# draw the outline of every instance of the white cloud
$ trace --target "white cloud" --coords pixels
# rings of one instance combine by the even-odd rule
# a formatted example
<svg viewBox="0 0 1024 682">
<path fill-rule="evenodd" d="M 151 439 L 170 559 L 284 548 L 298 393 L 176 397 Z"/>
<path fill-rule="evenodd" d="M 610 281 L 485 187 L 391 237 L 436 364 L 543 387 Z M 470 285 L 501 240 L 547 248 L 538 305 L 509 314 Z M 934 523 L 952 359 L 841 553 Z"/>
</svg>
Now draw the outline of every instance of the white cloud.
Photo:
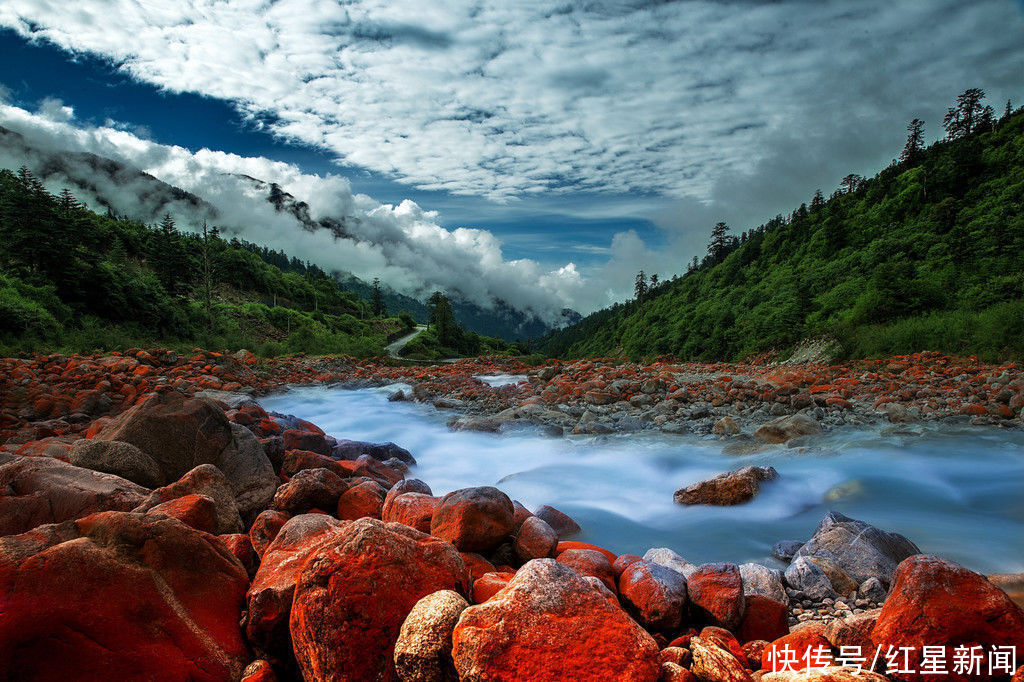
<svg viewBox="0 0 1024 682">
<path fill-rule="evenodd" d="M 330 270 L 348 271 L 366 280 L 378 277 L 400 291 L 423 299 L 437 288 L 489 308 L 496 298 L 550 322 L 557 322 L 563 305 L 575 299 L 583 284 L 572 263 L 549 272 L 532 260 L 505 260 L 499 240 L 485 230 L 461 228 L 450 231 L 437 224 L 437 215 L 407 200 L 396 206 L 381 204 L 364 195 L 353 193 L 345 177 L 307 175 L 291 164 L 204 149 L 194 152 L 144 139 L 121 127 L 78 125 L 70 109 L 57 100 L 48 100 L 37 114 L 0 103 L 0 124 L 24 137 L 26 144 L 17 146 L 13 140 L 0 143 L 0 167 L 50 168 L 48 182 L 52 192 L 71 185 L 80 197 L 96 209 L 102 196 L 118 213 L 153 221 L 166 210 L 176 216 L 184 229 L 195 229 L 202 220 L 210 219 L 250 241 L 281 250 Z M 308 203 L 312 219 L 341 218 L 350 236 L 337 240 L 327 229 L 308 230 L 293 216 L 275 210 L 267 200 L 268 191 L 243 176 L 279 183 L 283 190 Z M 122 162 L 202 198 L 216 209 L 215 214 L 182 198 L 166 204 L 166 194 L 154 192 L 154 181 L 128 172 L 110 177 L 96 171 L 87 159 L 68 152 L 86 152 Z M 85 190 L 75 179 L 86 179 L 95 186 Z M 54 158 L 64 165 L 54 172 Z"/>
<path fill-rule="evenodd" d="M 889 0 L 756 2 L 727 0 L 579 2 L 464 0 L 428 3 L 417 0 L 278 0 L 199 0 L 187 3 L 145 3 L 134 0 L 6 0 L 0 7 L 0 26 L 74 50 L 106 56 L 132 76 L 175 92 L 188 91 L 225 99 L 276 134 L 333 151 L 343 163 L 368 168 L 417 187 L 502 199 L 569 190 L 711 198 L 716 183 L 753 172 L 772 152 L 776 134 L 800 130 L 822 152 L 820 133 L 843 136 L 842 124 L 856 119 L 869 129 L 887 125 L 893 132 L 861 143 L 873 159 L 902 132 L 899 120 L 934 111 L 981 78 L 994 87 L 1019 87 L 1023 27 L 1014 6 L 998 0 L 893 3 Z"/>
</svg>

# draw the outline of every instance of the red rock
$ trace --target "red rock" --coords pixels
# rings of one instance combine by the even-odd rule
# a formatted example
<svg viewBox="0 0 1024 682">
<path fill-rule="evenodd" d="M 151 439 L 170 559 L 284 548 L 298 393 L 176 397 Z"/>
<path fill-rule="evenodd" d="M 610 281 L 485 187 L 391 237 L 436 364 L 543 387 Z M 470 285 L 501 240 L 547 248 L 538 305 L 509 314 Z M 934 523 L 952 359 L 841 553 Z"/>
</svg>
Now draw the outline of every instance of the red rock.
<svg viewBox="0 0 1024 682">
<path fill-rule="evenodd" d="M 262 558 L 267 548 L 290 517 L 286 514 L 275 510 L 266 510 L 257 517 L 250 529 L 249 536 L 253 548 L 258 557 Z"/>
<path fill-rule="evenodd" d="M 289 620 L 295 587 L 305 562 L 344 528 L 346 524 L 324 514 L 306 514 L 294 517 L 285 523 L 265 551 L 247 594 L 249 615 L 246 627 L 247 637 L 254 647 L 271 659 L 287 657 L 291 649 Z"/>
<path fill-rule="evenodd" d="M 579 525 L 570 517 L 557 509 L 548 505 L 542 505 L 535 510 L 534 514 L 546 522 L 557 533 L 559 538 L 564 538 L 579 533 L 581 529 Z"/>
<path fill-rule="evenodd" d="M 246 534 L 225 534 L 218 537 L 233 555 L 238 559 L 245 569 L 250 578 L 254 576 L 259 564 L 259 559 L 256 555 L 248 535 Z"/>
<path fill-rule="evenodd" d="M 690 670 L 696 675 L 697 679 L 718 682 L 752 682 L 752 678 L 746 670 L 745 657 L 739 658 L 713 640 L 707 640 L 699 636 L 690 639 L 690 648 L 693 659 Z"/>
<path fill-rule="evenodd" d="M 746 657 L 747 668 L 753 671 L 760 670 L 762 657 L 764 650 L 770 643 L 763 640 L 752 640 L 746 642 L 743 646 L 743 650 Z"/>
<path fill-rule="evenodd" d="M 758 595 L 747 595 L 745 611 L 743 618 L 738 630 L 739 639 L 744 642 L 755 640 L 773 641 L 789 633 L 788 618 L 788 607 L 784 604 L 764 596 Z"/>
<path fill-rule="evenodd" d="M 687 579 L 690 601 L 696 613 L 704 622 L 726 628 L 731 631 L 737 630 L 743 617 L 745 606 L 745 600 L 742 581 L 738 566 L 730 563 L 704 564 Z"/>
<path fill-rule="evenodd" d="M 616 577 L 606 555 L 599 551 L 586 549 L 569 549 L 559 553 L 556 557 L 558 561 L 568 566 L 582 576 L 592 576 L 599 579 L 613 594 L 617 592 L 617 584 Z"/>
<path fill-rule="evenodd" d="M 0 678 L 12 680 L 219 680 L 238 679 L 250 658 L 238 624 L 244 605 L 244 591 L 249 580 L 240 564 L 216 538 L 196 531 L 171 517 L 121 512 L 104 512 L 74 521 L 41 527 L 24 535 L 0 538 L 0 655 Z"/>
<path fill-rule="evenodd" d="M 565 551 L 574 549 L 598 551 L 604 555 L 608 560 L 610 564 L 614 564 L 617 558 L 616 554 L 602 547 L 588 543 L 573 541 L 560 541 L 556 549 L 556 555 Z M 632 555 L 624 555 L 627 556 L 634 556 Z"/>
<path fill-rule="evenodd" d="M 624 554 L 615 558 L 612 562 L 613 573 L 615 574 L 617 579 L 620 578 L 625 569 L 632 564 L 643 560 L 642 557 L 630 554 Z"/>
<path fill-rule="evenodd" d="M 299 450 L 312 452 L 329 457 L 331 454 L 331 448 L 323 434 L 306 430 L 290 429 L 286 429 L 281 434 L 284 441 L 285 450 Z"/>
<path fill-rule="evenodd" d="M 241 682 L 278 682 L 278 679 L 270 663 L 265 660 L 256 660 L 246 667 Z"/>
<path fill-rule="evenodd" d="M 698 678 L 689 670 L 677 664 L 667 661 L 662 663 L 659 678 L 659 682 L 698 682 Z"/>
<path fill-rule="evenodd" d="M 142 503 L 149 491 L 122 478 L 78 467 L 50 458 L 9 456 L 5 461 L 5 454 L 0 453 L 0 535 L 12 535 L 25 532 L 37 526 L 81 518 L 97 512 L 109 510 L 128 511 Z"/>
<path fill-rule="evenodd" d="M 470 578 L 474 581 L 487 573 L 496 571 L 494 565 L 478 554 L 474 553 L 460 552 L 460 555 L 470 574 Z"/>
<path fill-rule="evenodd" d="M 473 603 L 482 603 L 487 601 L 508 584 L 515 576 L 515 572 L 511 571 L 497 571 L 486 573 L 473 582 L 472 596 Z"/>
<path fill-rule="evenodd" d="M 453 658 L 461 680 L 605 680 L 654 682 L 659 676 L 658 649 L 657 643 L 620 609 L 610 604 L 601 593 L 567 567 L 551 559 L 539 559 L 527 563 L 503 591 L 488 602 L 465 609 L 453 633 Z"/>
<path fill-rule="evenodd" d="M 216 534 L 216 507 L 213 499 L 205 495 L 189 494 L 154 506 L 145 513 L 154 514 L 163 514 L 177 519 L 197 530 L 212 534 Z"/>
<path fill-rule="evenodd" d="M 641 560 L 629 565 L 620 576 L 618 583 L 618 591 L 625 607 L 643 626 L 655 630 L 670 630 L 679 627 L 682 623 L 687 600 L 687 589 L 686 580 L 680 573 L 656 564 Z"/>
<path fill-rule="evenodd" d="M 687 648 L 671 646 L 667 646 L 660 651 L 659 656 L 659 663 L 670 662 L 685 668 L 689 666 L 692 660 L 691 652 Z"/>
<path fill-rule="evenodd" d="M 825 625 L 819 622 L 802 628 L 773 641 L 762 650 L 761 669 L 769 672 L 780 671 L 795 671 L 810 667 L 825 667 L 833 665 L 831 644 L 823 635 Z"/>
<path fill-rule="evenodd" d="M 745 653 L 738 639 L 729 631 L 716 626 L 707 626 L 702 629 L 698 636 L 707 642 L 713 643 L 727 651 L 741 663 L 746 664 Z"/>
<path fill-rule="evenodd" d="M 218 467 L 211 464 L 203 464 L 191 470 L 176 481 L 153 491 L 134 511 L 144 512 L 168 501 L 196 494 L 206 496 L 213 502 L 216 522 L 216 533 L 220 534 L 237 533 L 243 530 L 242 522 L 229 481 Z"/>
<path fill-rule="evenodd" d="M 380 518 L 383 501 L 386 491 L 377 483 L 373 481 L 366 481 L 346 490 L 339 498 L 337 505 L 337 518 L 342 519 L 353 520 L 364 517 Z"/>
<path fill-rule="evenodd" d="M 1012 602 L 1007 594 L 980 575 L 948 560 L 921 554 L 906 559 L 896 568 L 890 593 L 883 606 L 871 635 L 872 642 L 885 648 L 891 645 L 912 647 L 907 668 L 916 672 L 893 674 L 898 679 L 908 681 L 934 679 L 934 675 L 922 673 L 923 646 L 947 647 L 943 668 L 948 671 L 944 679 L 957 681 L 983 678 L 976 675 L 955 674 L 953 656 L 956 645 L 980 645 L 989 649 L 994 646 L 1015 646 L 1019 657 L 1024 650 L 1024 610 Z"/>
<path fill-rule="evenodd" d="M 296 659 L 305 679 L 358 679 L 395 680 L 394 645 L 403 622 L 415 604 L 423 597 L 439 590 L 450 589 L 466 595 L 468 589 L 468 573 L 456 550 L 449 544 L 403 525 L 363 518 L 351 523 L 307 561 L 295 590 L 290 625 Z"/>
<path fill-rule="evenodd" d="M 492 487 L 474 487 L 451 492 L 443 497 L 431 521 L 431 535 L 452 543 L 460 551 L 488 551 L 495 548 L 509 536 L 513 527 L 513 505 L 507 495 Z"/>
<path fill-rule="evenodd" d="M 525 520 L 516 534 L 513 546 L 517 557 L 523 562 L 539 558 L 548 558 L 554 555 L 558 542 L 558 536 L 548 524 L 538 517 L 533 516 Z"/>
<path fill-rule="evenodd" d="M 513 500 L 513 530 L 517 531 L 524 521 L 528 518 L 535 515 L 531 512 L 517 500 Z"/>
<path fill-rule="evenodd" d="M 441 499 L 422 493 L 409 492 L 397 496 L 384 506 L 382 513 L 382 519 L 387 522 L 395 522 L 404 524 L 422 532 L 429 533 L 433 516 L 441 502 Z"/>
<path fill-rule="evenodd" d="M 349 489 L 349 483 L 328 469 L 321 468 L 299 470 L 286 484 L 279 487 L 272 500 L 272 508 L 292 515 L 302 514 L 314 509 L 325 511 L 336 511 L 340 496 Z"/>
</svg>

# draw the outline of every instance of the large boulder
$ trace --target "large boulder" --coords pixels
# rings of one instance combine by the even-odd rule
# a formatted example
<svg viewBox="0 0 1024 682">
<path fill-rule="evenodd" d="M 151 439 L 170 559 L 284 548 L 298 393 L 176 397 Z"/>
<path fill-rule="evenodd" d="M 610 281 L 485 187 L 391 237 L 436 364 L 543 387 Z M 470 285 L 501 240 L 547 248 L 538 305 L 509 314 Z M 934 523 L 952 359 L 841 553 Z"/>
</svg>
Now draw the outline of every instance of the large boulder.
<svg viewBox="0 0 1024 682">
<path fill-rule="evenodd" d="M 655 630 L 670 630 L 678 627 L 682 624 L 687 603 L 687 581 L 683 575 L 669 568 L 643 560 L 630 563 L 620 575 L 618 583 L 618 592 L 626 609 L 645 627 Z"/>
<path fill-rule="evenodd" d="M 155 488 L 166 484 L 164 473 L 153 459 L 133 445 L 117 441 L 103 441 L 82 438 L 76 441 L 71 446 L 68 459 L 71 464 L 88 469 L 119 476 L 147 488 Z"/>
<path fill-rule="evenodd" d="M 553 557 L 558 544 L 558 535 L 547 523 L 537 516 L 531 516 L 524 521 L 516 534 L 513 546 L 517 557 L 524 563 L 532 559 Z"/>
<path fill-rule="evenodd" d="M 231 441 L 220 454 L 214 463 L 222 470 L 230 483 L 239 512 L 245 522 L 249 523 L 260 513 L 267 508 L 273 498 L 279 483 L 279 479 L 269 458 L 262 444 L 256 436 L 243 426 L 231 423 Z"/>
<path fill-rule="evenodd" d="M 466 594 L 469 588 L 469 577 L 461 558 L 452 545 L 403 525 L 364 518 L 352 522 L 307 560 L 300 576 L 293 599 L 290 626 L 295 654 L 303 677 L 312 680 L 358 679 L 397 680 L 394 664 L 394 646 L 402 624 L 416 603 L 426 595 L 446 589 Z"/>
<path fill-rule="evenodd" d="M 375 443 L 345 440 L 338 440 L 331 451 L 334 457 L 340 459 L 355 460 L 361 455 L 366 454 L 381 462 L 394 458 L 411 465 L 415 465 L 416 461 L 409 451 L 391 442 Z"/>
<path fill-rule="evenodd" d="M 406 492 L 393 497 L 388 496 L 382 510 L 382 517 L 383 521 L 401 523 L 429 534 L 433 516 L 442 500 L 431 495 L 417 492 Z"/>
<path fill-rule="evenodd" d="M 464 610 L 453 634 L 453 654 L 460 681 L 553 679 L 560 680 L 606 679 L 627 682 L 639 681 L 654 682 L 659 676 L 658 644 L 620 609 L 612 605 L 600 591 L 569 568 L 552 559 L 537 559 L 523 566 L 506 588 L 487 602 Z"/>
<path fill-rule="evenodd" d="M 761 426 L 754 431 L 754 436 L 762 440 L 772 443 L 783 443 L 800 436 L 822 434 L 822 429 L 818 422 L 805 414 L 796 414 L 777 418 Z"/>
<path fill-rule="evenodd" d="M 788 605 L 790 600 L 783 584 L 783 572 L 776 569 L 772 569 L 757 563 L 744 563 L 739 566 L 745 596 L 760 595 Z"/>
<path fill-rule="evenodd" d="M 797 557 L 787 568 L 784 574 L 785 583 L 797 593 L 797 598 L 810 600 L 814 602 L 821 602 L 827 598 L 836 599 L 840 597 L 834 590 L 831 582 L 820 566 L 805 557 Z"/>
<path fill-rule="evenodd" d="M 120 512 L 104 512 L 74 521 L 40 527 L 23 535 L 0 538 L 0 679 L 14 680 L 212 680 L 239 679 L 250 658 L 239 625 L 248 578 L 243 567 L 221 542 L 170 517 Z"/>
<path fill-rule="evenodd" d="M 959 646 L 980 646 L 989 651 L 994 647 L 1016 647 L 1017 659 L 1024 650 L 1024 610 L 1012 602 L 1008 595 L 983 577 L 953 562 L 929 555 L 917 555 L 902 561 L 895 573 L 891 590 L 870 636 L 875 647 L 910 647 L 908 673 L 894 673 L 893 677 L 903 681 L 935 679 L 935 675 L 923 673 L 923 647 L 935 647 L 945 654 L 938 657 L 946 673 L 941 679 L 954 681 L 990 679 L 978 674 L 959 674 L 955 668 L 955 649 Z M 981 672 L 988 673 L 987 667 L 983 666 Z"/>
<path fill-rule="evenodd" d="M 731 631 L 737 630 L 743 617 L 745 609 L 745 598 L 742 579 L 738 565 L 729 563 L 715 563 L 703 565 L 687 578 L 691 606 L 694 613 L 702 622 L 724 628 Z"/>
<path fill-rule="evenodd" d="M 746 661 L 745 656 L 741 659 L 716 642 L 697 636 L 690 639 L 689 646 L 693 658 L 690 670 L 695 674 L 698 680 L 718 682 L 752 682 L 752 678 L 746 668 Z"/>
<path fill-rule="evenodd" d="M 325 467 L 299 470 L 289 481 L 278 488 L 271 503 L 273 509 L 293 515 L 304 514 L 315 509 L 324 512 L 336 511 L 340 497 L 349 489 L 349 482 Z"/>
<path fill-rule="evenodd" d="M 580 575 L 594 577 L 599 580 L 614 593 L 617 592 L 617 580 L 607 556 L 598 550 L 586 549 L 568 549 L 558 553 L 557 560 L 573 569 Z"/>
<path fill-rule="evenodd" d="M 563 512 L 549 505 L 541 505 L 535 510 L 534 515 L 546 522 L 557 534 L 560 539 L 572 536 L 579 533 L 581 529 L 574 519 Z"/>
<path fill-rule="evenodd" d="M 221 470 L 214 465 L 206 464 L 198 466 L 173 483 L 153 491 L 133 511 L 146 512 L 168 501 L 192 495 L 200 495 L 208 497 L 213 501 L 216 512 L 216 534 L 233 534 L 243 532 L 243 524 L 235 503 L 235 499 L 229 482 Z"/>
<path fill-rule="evenodd" d="M 452 656 L 452 634 L 461 614 L 470 605 L 463 596 L 451 590 L 441 590 L 426 596 L 419 600 L 402 624 L 395 647 L 394 659 L 397 676 L 404 682 L 457 682 L 457 677 Z"/>
<path fill-rule="evenodd" d="M 303 514 L 292 518 L 284 524 L 262 554 L 262 559 L 247 594 L 249 615 L 246 626 L 246 632 L 250 642 L 269 658 L 287 657 L 290 647 L 289 619 L 295 587 L 306 560 L 340 532 L 347 524 L 324 514 Z"/>
<path fill-rule="evenodd" d="M 487 486 L 462 489 L 445 494 L 432 518 L 430 534 L 452 543 L 459 551 L 486 552 L 495 548 L 509 536 L 513 529 L 513 504 L 506 494 L 495 488 Z"/>
<path fill-rule="evenodd" d="M 0 535 L 11 535 L 23 533 L 37 526 L 81 518 L 100 511 L 129 511 L 141 503 L 150 491 L 121 477 L 75 466 L 55 459 L 43 457 L 14 457 L 0 465 Z"/>
<path fill-rule="evenodd" d="M 795 558 L 804 557 L 810 558 L 819 557 L 829 560 L 859 584 L 873 577 L 877 578 L 888 588 L 897 565 L 905 559 L 921 552 L 915 544 L 900 534 L 881 530 L 865 522 L 850 518 L 838 512 L 830 511 L 819 523 L 811 539 L 795 553 Z"/>
<path fill-rule="evenodd" d="M 704 505 L 731 506 L 743 504 L 753 499 L 759 491 L 761 482 L 775 479 L 778 475 L 776 470 L 769 466 L 750 466 L 727 472 L 676 491 L 673 498 L 676 503 L 686 505 Z"/>
</svg>

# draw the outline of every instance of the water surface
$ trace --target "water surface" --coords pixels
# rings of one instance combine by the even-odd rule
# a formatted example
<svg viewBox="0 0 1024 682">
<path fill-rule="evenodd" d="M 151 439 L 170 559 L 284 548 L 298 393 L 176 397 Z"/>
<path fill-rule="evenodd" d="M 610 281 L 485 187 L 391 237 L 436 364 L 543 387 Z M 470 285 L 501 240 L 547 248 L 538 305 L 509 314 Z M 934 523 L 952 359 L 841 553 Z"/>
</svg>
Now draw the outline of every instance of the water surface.
<svg viewBox="0 0 1024 682">
<path fill-rule="evenodd" d="M 642 553 L 649 547 L 669 546 L 692 562 L 723 561 L 773 563 L 768 552 L 777 540 L 807 540 L 821 517 L 831 509 L 907 536 L 924 551 L 947 557 L 980 572 L 1024 572 L 1024 436 L 1023 432 L 977 427 L 925 426 L 922 435 L 892 433 L 892 428 L 843 429 L 825 436 L 814 450 L 778 449 L 745 457 L 723 456 L 721 441 L 656 433 L 564 439 L 547 437 L 528 427 L 500 435 L 447 430 L 446 423 L 455 413 L 420 404 L 387 402 L 387 395 L 403 385 L 359 390 L 304 387 L 261 399 L 264 408 L 308 419 L 336 438 L 394 442 L 410 450 L 418 461 L 410 475 L 425 480 L 436 494 L 474 485 L 494 485 L 530 508 L 549 503 L 574 517 L 585 530 L 577 539 L 597 543 L 617 553 Z M 755 501 L 738 507 L 679 506 L 672 502 L 672 492 L 681 487 L 747 464 L 775 466 L 781 476 L 765 484 Z M 513 383 L 520 378 L 505 375 L 488 379 L 496 384 Z"/>
</svg>

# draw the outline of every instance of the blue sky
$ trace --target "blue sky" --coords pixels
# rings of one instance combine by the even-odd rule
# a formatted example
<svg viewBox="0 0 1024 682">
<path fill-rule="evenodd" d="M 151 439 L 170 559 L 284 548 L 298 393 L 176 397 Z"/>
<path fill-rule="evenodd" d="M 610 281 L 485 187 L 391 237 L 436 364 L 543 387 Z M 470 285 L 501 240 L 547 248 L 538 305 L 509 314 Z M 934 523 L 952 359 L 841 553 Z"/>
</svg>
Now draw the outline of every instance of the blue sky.
<svg viewBox="0 0 1024 682">
<path fill-rule="evenodd" d="M 829 194 L 847 173 L 874 174 L 900 152 L 909 119 L 924 118 L 928 140 L 940 138 L 942 114 L 964 88 L 983 87 L 999 112 L 1007 99 L 1024 100 L 1024 8 L 1012 0 L 776 0 L 565 0 L 450 0 L 439 4 L 412 0 L 208 0 L 160 4 L 126 0 L 7 0 L 0 4 L 0 81 L 7 94 L 0 125 L 15 126 L 53 151 L 64 149 L 108 154 L 201 195 L 225 173 L 243 172 L 282 181 L 318 210 L 348 211 L 362 228 L 352 244 L 288 244 L 291 227 L 252 217 L 251 238 L 309 250 L 298 255 L 371 277 L 376 269 L 408 293 L 443 287 L 482 302 L 498 296 L 534 312 L 555 311 L 565 304 L 586 312 L 629 296 L 636 270 L 672 275 L 703 250 L 711 225 L 723 219 L 738 233 L 810 199 L 816 188 Z M 213 194 L 231 205 L 246 188 L 216 186 Z M 388 208 L 353 196 L 365 193 Z"/>
</svg>

